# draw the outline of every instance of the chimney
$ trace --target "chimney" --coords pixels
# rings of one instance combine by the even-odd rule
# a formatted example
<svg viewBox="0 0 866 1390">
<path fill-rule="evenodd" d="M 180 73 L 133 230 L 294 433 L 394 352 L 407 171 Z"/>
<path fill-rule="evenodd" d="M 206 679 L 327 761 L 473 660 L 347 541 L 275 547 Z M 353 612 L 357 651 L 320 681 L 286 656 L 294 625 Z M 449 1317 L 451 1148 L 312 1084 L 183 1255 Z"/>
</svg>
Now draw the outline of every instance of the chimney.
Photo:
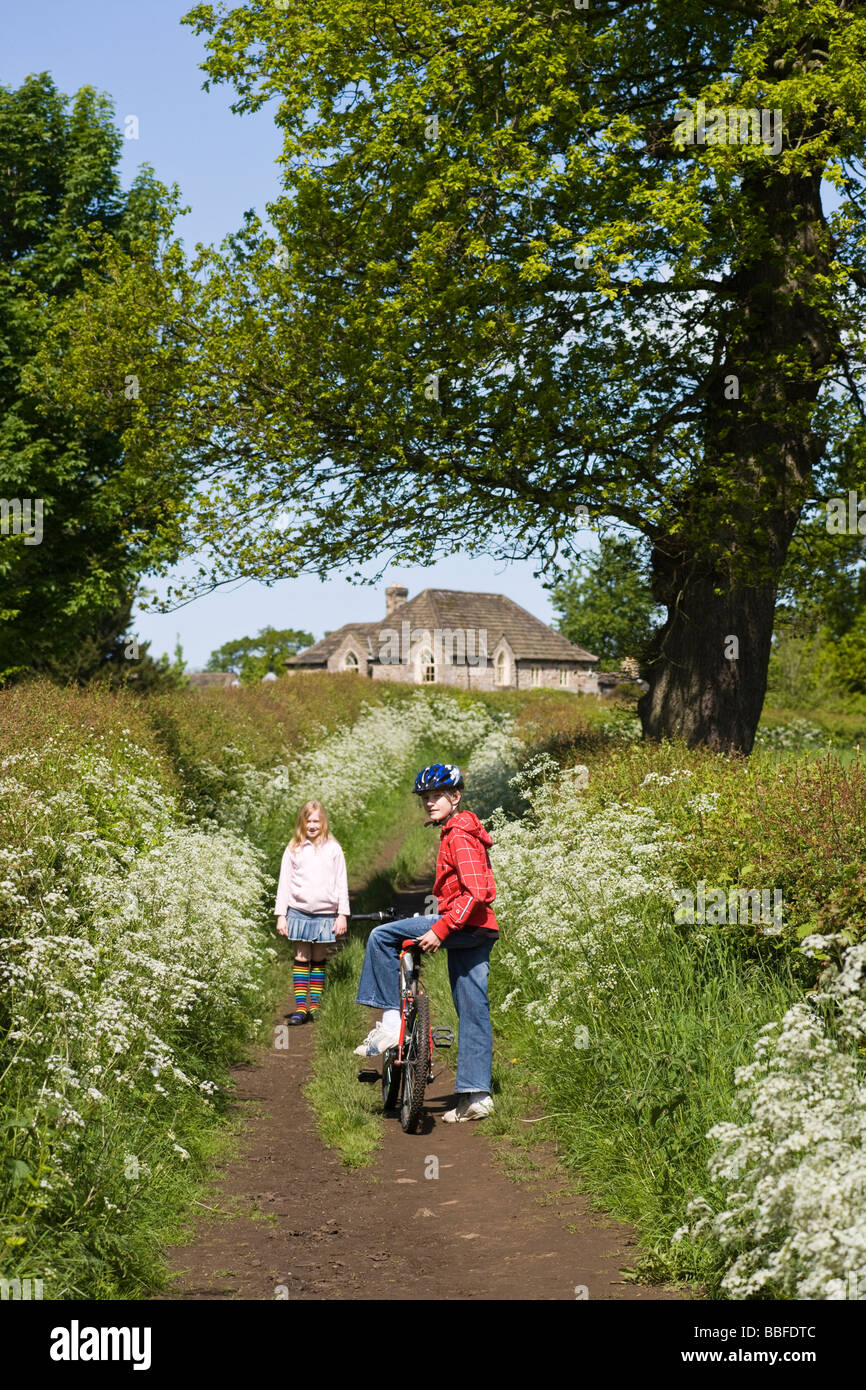
<svg viewBox="0 0 866 1390">
<path fill-rule="evenodd" d="M 388 617 L 402 604 L 408 599 L 408 589 L 401 585 L 396 584 L 387 587 L 385 591 L 386 601 L 386 617 Z"/>
</svg>

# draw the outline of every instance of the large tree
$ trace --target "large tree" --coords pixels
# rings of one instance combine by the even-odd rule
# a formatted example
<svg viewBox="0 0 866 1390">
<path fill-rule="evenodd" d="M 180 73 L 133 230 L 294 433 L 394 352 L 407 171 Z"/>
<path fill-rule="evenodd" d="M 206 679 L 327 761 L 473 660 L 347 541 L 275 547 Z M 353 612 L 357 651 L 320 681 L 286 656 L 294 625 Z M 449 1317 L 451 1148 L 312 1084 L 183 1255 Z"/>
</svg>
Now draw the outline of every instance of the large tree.
<svg viewBox="0 0 866 1390">
<path fill-rule="evenodd" d="M 204 670 L 209 671 L 224 671 L 230 668 L 239 672 L 242 683 L 252 683 L 260 679 L 273 667 L 277 674 L 282 674 L 284 660 L 314 643 L 313 635 L 306 631 L 291 629 L 278 630 L 268 625 L 254 637 L 244 637 L 228 641 L 212 652 Z"/>
<path fill-rule="evenodd" d="M 198 462 L 204 484 L 195 537 L 208 548 L 207 584 L 242 574 L 265 578 L 394 559 L 418 563 L 449 550 L 536 557 L 547 568 L 573 544 L 578 506 L 637 528 L 650 542 L 653 595 L 667 611 L 649 652 L 650 689 L 639 705 L 646 734 L 750 750 L 763 699 L 778 580 L 804 503 L 863 456 L 862 333 L 866 221 L 859 199 L 866 124 L 866 19 L 862 0 L 591 0 L 586 10 L 554 0 L 404 0 L 398 8 L 379 0 L 265 0 L 251 5 L 196 5 L 187 22 L 209 36 L 208 80 L 234 83 L 240 113 L 275 99 L 284 139 L 284 194 L 269 209 L 278 243 L 255 216 L 214 257 L 190 356 L 200 407 L 165 442 Z M 832 184 L 840 206 L 828 213 L 821 198 Z"/>
<path fill-rule="evenodd" d="M 178 202 L 146 166 L 124 192 L 117 173 L 123 139 L 108 99 L 85 86 L 70 103 L 46 73 L 27 78 L 18 89 L 0 88 L 0 185 L 4 210 L 0 224 L 0 496 L 4 505 L 0 534 L 0 682 L 40 671 L 58 680 L 86 678 L 111 665 L 129 644 L 130 607 L 139 576 L 155 563 L 165 563 L 179 553 L 179 505 L 190 484 L 186 467 L 176 458 L 148 456 L 144 440 L 158 404 L 148 371 L 148 358 L 159 360 L 160 391 L 169 386 L 179 358 L 169 330 L 176 305 L 173 286 L 182 257 L 165 242 Z M 143 645 L 140 662 L 119 666 L 146 684 L 155 676 Z M 124 436 L 135 418 L 137 455 L 127 456 Z M 52 378 L 59 372 L 67 382 L 63 399 L 52 393 Z M 95 373 L 101 374 L 101 389 L 94 391 Z"/>
</svg>

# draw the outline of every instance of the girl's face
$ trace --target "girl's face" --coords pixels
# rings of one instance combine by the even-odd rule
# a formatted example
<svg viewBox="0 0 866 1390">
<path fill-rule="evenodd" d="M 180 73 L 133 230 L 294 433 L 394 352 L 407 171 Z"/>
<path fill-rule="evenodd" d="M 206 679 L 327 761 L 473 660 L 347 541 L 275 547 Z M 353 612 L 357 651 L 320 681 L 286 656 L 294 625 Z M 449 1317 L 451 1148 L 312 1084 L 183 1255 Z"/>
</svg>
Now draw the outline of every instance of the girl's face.
<svg viewBox="0 0 866 1390">
<path fill-rule="evenodd" d="M 431 791 L 422 795 L 420 799 L 427 813 L 428 820 L 437 823 L 444 821 L 456 810 L 459 803 L 459 794 L 455 793 L 451 795 L 444 792 Z"/>
<path fill-rule="evenodd" d="M 319 812 L 315 810 L 311 810 L 307 816 L 305 828 L 307 838 L 311 840 L 315 840 L 321 831 L 322 825 Z"/>
</svg>

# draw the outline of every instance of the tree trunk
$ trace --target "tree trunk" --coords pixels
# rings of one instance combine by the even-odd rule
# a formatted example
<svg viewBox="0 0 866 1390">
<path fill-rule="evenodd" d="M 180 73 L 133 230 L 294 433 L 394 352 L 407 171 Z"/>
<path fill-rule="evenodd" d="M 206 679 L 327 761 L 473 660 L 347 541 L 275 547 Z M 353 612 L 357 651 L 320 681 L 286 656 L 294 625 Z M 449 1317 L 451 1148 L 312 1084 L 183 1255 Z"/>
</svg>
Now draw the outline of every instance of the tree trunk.
<svg viewBox="0 0 866 1390">
<path fill-rule="evenodd" d="M 679 525 L 659 528 L 653 536 L 652 575 L 654 597 L 668 608 L 668 619 L 653 640 L 646 667 L 650 688 L 638 704 L 645 737 L 680 737 L 721 750 L 751 751 L 765 693 L 778 580 L 823 445 L 811 425 L 824 371 L 838 350 L 839 332 L 818 286 L 830 267 L 831 251 L 820 200 L 821 173 L 777 175 L 765 167 L 743 177 L 744 200 L 755 216 L 728 282 L 729 308 L 718 329 L 717 369 L 707 380 L 699 460 L 677 508 Z"/>
<path fill-rule="evenodd" d="M 657 542 L 653 569 L 667 571 L 667 587 L 679 584 L 677 601 L 669 605 L 669 617 L 652 642 L 648 666 L 650 689 L 637 704 L 645 735 L 655 739 L 681 737 L 691 746 L 703 744 L 720 751 L 751 751 L 765 693 L 775 602 L 775 585 L 743 587 L 718 595 L 712 576 L 688 577 L 691 566 L 682 551 L 672 565 L 667 564 L 669 553 L 663 543 Z"/>
</svg>

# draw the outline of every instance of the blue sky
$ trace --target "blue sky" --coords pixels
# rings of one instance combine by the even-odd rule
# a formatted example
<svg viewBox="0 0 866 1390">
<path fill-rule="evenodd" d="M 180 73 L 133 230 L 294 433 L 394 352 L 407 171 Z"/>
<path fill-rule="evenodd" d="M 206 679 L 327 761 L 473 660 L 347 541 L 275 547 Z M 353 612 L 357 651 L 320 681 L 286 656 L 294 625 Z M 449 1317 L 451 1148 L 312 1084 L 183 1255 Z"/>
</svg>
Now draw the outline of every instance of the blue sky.
<svg viewBox="0 0 866 1390">
<path fill-rule="evenodd" d="M 214 243 L 239 226 L 245 209 L 253 208 L 266 217 L 265 204 L 279 193 L 279 137 L 269 109 L 242 117 L 231 114 L 232 89 L 223 87 L 202 91 L 204 42 L 179 22 L 193 0 L 148 0 L 136 5 L 117 0 L 27 0 L 27 4 L 4 6 L 0 82 L 15 87 L 29 74 L 47 70 L 67 95 L 88 84 L 111 95 L 122 131 L 126 115 L 138 116 L 140 138 L 125 142 L 122 170 L 127 186 L 139 165 L 148 162 L 165 184 L 177 183 L 191 211 L 177 226 L 190 252 L 196 242 Z M 338 574 L 325 583 L 313 577 L 279 581 L 270 588 L 254 581 L 218 590 L 169 615 L 135 614 L 135 629 L 156 654 L 173 649 L 178 634 L 189 669 L 201 669 L 211 651 L 227 640 L 254 633 L 266 625 L 307 629 L 316 637 L 351 620 L 375 620 L 385 613 L 381 589 L 388 583 L 405 583 L 411 595 L 428 586 L 503 593 L 550 623 L 555 615 L 531 562 L 509 564 L 459 554 L 427 568 L 393 568 L 376 590 L 352 585 Z"/>
</svg>

